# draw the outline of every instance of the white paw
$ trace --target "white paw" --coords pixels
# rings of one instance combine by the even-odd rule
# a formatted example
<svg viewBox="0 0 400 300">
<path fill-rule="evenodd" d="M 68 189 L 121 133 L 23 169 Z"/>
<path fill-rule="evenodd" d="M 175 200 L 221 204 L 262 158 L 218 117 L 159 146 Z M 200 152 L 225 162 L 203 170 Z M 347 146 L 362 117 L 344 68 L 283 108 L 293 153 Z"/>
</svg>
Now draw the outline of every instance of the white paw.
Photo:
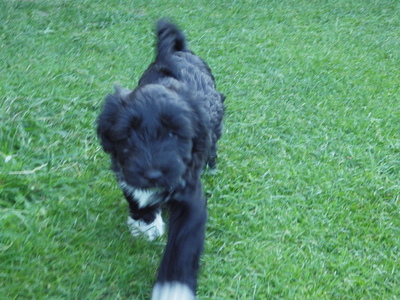
<svg viewBox="0 0 400 300">
<path fill-rule="evenodd" d="M 165 283 L 158 283 L 154 286 L 151 300 L 195 300 L 196 298 L 190 288 L 186 285 L 182 283 L 178 282 L 169 282 Z"/>
<path fill-rule="evenodd" d="M 129 228 L 132 235 L 132 236 L 136 237 L 142 235 L 144 235 L 151 241 L 160 236 L 164 234 L 165 229 L 165 225 L 162 219 L 161 214 L 162 213 L 158 213 L 153 223 L 147 224 L 143 221 L 138 220 L 138 221 L 135 220 L 130 217 L 128 217 L 128 219 L 127 223 Z"/>
</svg>

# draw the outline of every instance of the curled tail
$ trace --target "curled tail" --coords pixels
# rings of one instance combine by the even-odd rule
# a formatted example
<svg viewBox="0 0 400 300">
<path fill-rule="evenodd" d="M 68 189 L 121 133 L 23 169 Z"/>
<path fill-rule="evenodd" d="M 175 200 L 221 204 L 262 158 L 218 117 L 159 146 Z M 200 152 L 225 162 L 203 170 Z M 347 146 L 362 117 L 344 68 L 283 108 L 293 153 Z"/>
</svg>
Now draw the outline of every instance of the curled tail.
<svg viewBox="0 0 400 300">
<path fill-rule="evenodd" d="M 185 35 L 183 33 L 177 26 L 163 19 L 158 21 L 156 30 L 157 30 L 158 41 L 157 44 L 157 60 L 162 61 L 169 58 L 171 54 L 178 51 L 182 51 L 184 52 L 188 51 Z"/>
</svg>

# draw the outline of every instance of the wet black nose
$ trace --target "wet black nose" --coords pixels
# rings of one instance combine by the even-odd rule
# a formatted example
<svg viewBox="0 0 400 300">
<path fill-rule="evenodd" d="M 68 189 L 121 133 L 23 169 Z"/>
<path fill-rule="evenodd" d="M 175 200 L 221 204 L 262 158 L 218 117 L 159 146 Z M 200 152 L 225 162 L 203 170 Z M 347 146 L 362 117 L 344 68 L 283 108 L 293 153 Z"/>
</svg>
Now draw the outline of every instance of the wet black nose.
<svg viewBox="0 0 400 300">
<path fill-rule="evenodd" d="M 145 170 L 144 177 L 147 179 L 152 182 L 158 182 L 156 181 L 162 177 L 162 172 L 160 170 L 150 169 L 146 171 Z"/>
</svg>

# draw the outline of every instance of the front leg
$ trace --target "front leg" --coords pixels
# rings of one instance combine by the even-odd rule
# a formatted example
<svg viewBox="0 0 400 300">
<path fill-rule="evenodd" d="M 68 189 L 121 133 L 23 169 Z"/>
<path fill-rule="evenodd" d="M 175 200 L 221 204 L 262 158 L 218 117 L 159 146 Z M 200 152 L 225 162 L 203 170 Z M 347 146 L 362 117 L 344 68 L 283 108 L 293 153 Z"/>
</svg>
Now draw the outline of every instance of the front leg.
<svg viewBox="0 0 400 300">
<path fill-rule="evenodd" d="M 206 201 L 202 191 L 202 186 L 199 179 L 193 188 L 187 188 L 183 193 L 179 193 L 174 199 L 169 202 L 170 211 L 169 232 L 166 248 L 163 256 L 158 275 L 157 281 L 153 289 L 152 300 L 195 300 L 197 280 L 197 274 L 199 267 L 199 260 L 204 247 L 205 233 L 205 227 L 207 216 Z"/>
<path fill-rule="evenodd" d="M 164 230 L 165 225 L 162 219 L 160 206 L 159 203 L 162 202 L 162 197 L 166 198 L 166 195 L 157 193 L 156 191 L 144 191 L 133 187 L 128 184 L 123 177 L 121 168 L 115 156 L 111 156 L 112 169 L 114 172 L 118 183 L 129 205 L 129 214 L 127 223 L 131 233 L 135 237 L 141 235 L 146 236 L 150 241 L 153 240 L 164 233 L 165 229 Z"/>
<path fill-rule="evenodd" d="M 146 235 L 147 239 L 151 241 L 160 236 L 164 233 L 165 229 L 164 230 L 165 225 L 162 219 L 160 206 L 156 204 L 148 206 L 141 208 L 138 203 L 138 200 L 134 198 L 133 194 L 124 190 L 124 195 L 129 205 L 129 214 L 127 223 L 130 230 L 132 236 L 136 237 L 142 235 Z"/>
</svg>

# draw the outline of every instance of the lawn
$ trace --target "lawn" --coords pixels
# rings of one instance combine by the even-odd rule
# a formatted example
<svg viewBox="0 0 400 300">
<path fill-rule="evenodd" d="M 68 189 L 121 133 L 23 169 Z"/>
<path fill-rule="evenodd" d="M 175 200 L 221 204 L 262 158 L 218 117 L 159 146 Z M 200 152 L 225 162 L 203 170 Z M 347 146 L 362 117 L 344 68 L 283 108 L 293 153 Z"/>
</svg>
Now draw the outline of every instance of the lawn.
<svg viewBox="0 0 400 300">
<path fill-rule="evenodd" d="M 114 84 L 132 88 L 154 56 L 154 23 L 159 17 L 171 16 L 187 34 L 191 48 L 208 62 L 214 73 L 218 87 L 227 97 L 224 135 L 221 141 L 217 173 L 203 176 L 209 207 L 206 247 L 199 277 L 198 297 L 205 300 L 251 299 L 398 299 L 400 295 L 400 33 L 400 1 L 335 0 L 229 1 L 37 0 L 0 0 L 0 299 L 149 299 L 166 238 L 151 242 L 130 237 L 126 224 L 127 206 L 110 170 L 108 157 L 101 151 L 95 131 L 96 122 L 103 100 Z"/>
</svg>

